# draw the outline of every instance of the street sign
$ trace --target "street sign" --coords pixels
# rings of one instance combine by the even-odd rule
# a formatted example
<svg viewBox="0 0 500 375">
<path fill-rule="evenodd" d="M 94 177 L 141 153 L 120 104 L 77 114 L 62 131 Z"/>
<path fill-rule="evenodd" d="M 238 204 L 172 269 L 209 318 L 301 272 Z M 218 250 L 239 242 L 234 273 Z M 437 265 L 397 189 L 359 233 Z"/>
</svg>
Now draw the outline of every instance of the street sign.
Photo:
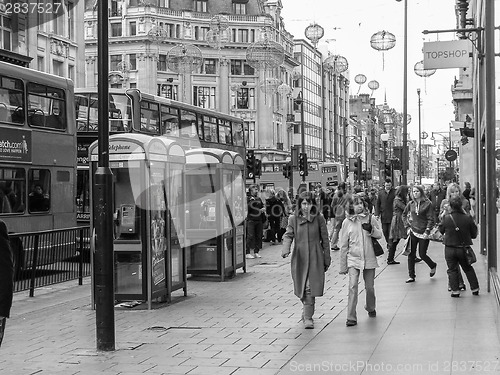
<svg viewBox="0 0 500 375">
<path fill-rule="evenodd" d="M 457 159 L 457 154 L 455 150 L 448 150 L 447 152 L 446 150 L 445 156 L 446 160 L 451 162 Z"/>
<path fill-rule="evenodd" d="M 462 68 L 469 67 L 471 63 L 472 44 L 470 40 L 466 39 L 460 39 L 462 40 L 430 42 L 424 42 L 423 55 L 424 53 L 424 69 Z"/>
</svg>

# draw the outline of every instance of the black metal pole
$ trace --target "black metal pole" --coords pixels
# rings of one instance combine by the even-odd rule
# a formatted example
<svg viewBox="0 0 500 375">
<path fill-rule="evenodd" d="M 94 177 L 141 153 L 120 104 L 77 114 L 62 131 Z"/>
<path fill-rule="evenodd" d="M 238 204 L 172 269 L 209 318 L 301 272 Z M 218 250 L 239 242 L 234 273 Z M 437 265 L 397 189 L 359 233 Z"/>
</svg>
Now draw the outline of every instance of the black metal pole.
<svg viewBox="0 0 500 375">
<path fill-rule="evenodd" d="M 418 98 L 418 113 L 419 141 L 418 146 L 419 144 L 418 167 L 419 183 L 421 186 L 422 182 L 421 159 L 421 108 L 421 104 L 420 95 L 421 91 L 419 87 L 417 90 Z"/>
<path fill-rule="evenodd" d="M 301 112 L 301 140 L 302 152 L 305 156 L 306 152 L 305 137 L 305 131 L 304 112 L 304 102 L 305 100 L 303 90 L 302 92 Z M 302 181 L 305 182 L 306 178 L 305 173 L 302 176 Z M 307 164 L 305 167 L 308 168 Z"/>
<path fill-rule="evenodd" d="M 108 108 L 108 29 L 109 25 L 108 18 L 108 0 L 99 0 L 98 5 L 98 120 L 99 124 L 98 137 L 98 150 L 99 154 L 98 165 L 95 175 L 95 197 L 93 207 L 96 238 L 96 246 L 94 260 L 95 299 L 96 313 L 96 330 L 97 350 L 106 351 L 115 351 L 114 293 L 113 234 L 112 175 L 109 165 L 109 131 Z"/>
<path fill-rule="evenodd" d="M 496 122 L 495 111 L 496 106 L 495 97 L 495 42 L 494 5 L 494 1 L 485 1 L 485 75 L 488 79 L 485 85 L 485 107 L 486 111 L 485 132 L 486 188 L 486 219 L 487 227 L 486 231 L 487 237 L 486 243 L 487 247 L 488 265 L 488 292 L 490 292 L 491 286 L 491 269 L 497 268 L 497 241 L 496 234 L 497 224 L 496 169 L 495 146 L 495 126 Z M 475 136 L 479 137 L 477 129 Z"/>
<path fill-rule="evenodd" d="M 404 0 L 404 56 L 403 67 L 404 70 L 403 79 L 403 129 L 402 160 L 401 172 L 402 182 L 403 186 L 407 184 L 407 168 L 409 155 L 407 149 L 407 85 L 407 67 L 408 63 L 407 62 L 408 58 L 407 53 L 407 0 Z"/>
</svg>

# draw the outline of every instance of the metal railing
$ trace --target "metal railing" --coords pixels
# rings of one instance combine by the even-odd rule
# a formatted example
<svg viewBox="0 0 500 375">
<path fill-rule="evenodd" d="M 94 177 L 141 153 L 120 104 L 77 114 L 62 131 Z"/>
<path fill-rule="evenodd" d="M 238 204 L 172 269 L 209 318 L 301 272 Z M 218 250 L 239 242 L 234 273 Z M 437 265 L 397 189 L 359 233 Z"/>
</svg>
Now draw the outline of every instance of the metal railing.
<svg viewBox="0 0 500 375">
<path fill-rule="evenodd" d="M 81 226 L 70 228 L 33 232 L 11 233 L 9 237 L 14 257 L 14 269 L 15 273 L 14 284 L 14 292 L 29 290 L 29 295 L 33 298 L 35 288 L 51 285 L 77 279 L 79 285 L 83 285 L 83 277 L 91 275 L 90 251 L 90 226 Z"/>
</svg>

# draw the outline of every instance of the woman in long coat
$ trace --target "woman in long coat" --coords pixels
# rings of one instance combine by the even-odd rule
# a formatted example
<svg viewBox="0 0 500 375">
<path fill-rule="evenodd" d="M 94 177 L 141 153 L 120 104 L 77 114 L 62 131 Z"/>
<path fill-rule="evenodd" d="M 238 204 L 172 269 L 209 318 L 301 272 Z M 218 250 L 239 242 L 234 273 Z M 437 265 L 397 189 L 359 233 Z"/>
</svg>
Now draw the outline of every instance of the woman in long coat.
<svg viewBox="0 0 500 375">
<path fill-rule="evenodd" d="M 9 317 L 12 304 L 13 294 L 13 273 L 14 275 L 13 258 L 10 247 L 7 228 L 4 222 L 0 220 L 0 347 L 1 345 L 5 329 L 6 319 Z"/>
<path fill-rule="evenodd" d="M 284 235 L 282 254 L 283 259 L 290 254 L 292 241 L 295 240 L 294 247 L 291 258 L 291 271 L 294 287 L 294 294 L 303 302 L 303 311 L 302 318 L 306 329 L 314 328 L 313 319 L 315 304 L 315 297 L 322 296 L 324 292 L 325 274 L 331 262 L 328 233 L 326 222 L 315 203 L 314 195 L 309 192 L 304 192 L 299 197 L 295 215 L 290 216 L 287 229 Z"/>
<path fill-rule="evenodd" d="M 394 258 L 397 246 L 400 240 L 407 238 L 407 232 L 402 219 L 403 212 L 408 202 L 408 196 L 409 186 L 405 185 L 400 185 L 396 190 L 396 192 L 393 204 L 393 215 L 390 228 L 389 236 L 389 240 L 390 244 L 387 261 L 388 265 L 399 264 L 401 263 L 397 261 Z"/>
</svg>

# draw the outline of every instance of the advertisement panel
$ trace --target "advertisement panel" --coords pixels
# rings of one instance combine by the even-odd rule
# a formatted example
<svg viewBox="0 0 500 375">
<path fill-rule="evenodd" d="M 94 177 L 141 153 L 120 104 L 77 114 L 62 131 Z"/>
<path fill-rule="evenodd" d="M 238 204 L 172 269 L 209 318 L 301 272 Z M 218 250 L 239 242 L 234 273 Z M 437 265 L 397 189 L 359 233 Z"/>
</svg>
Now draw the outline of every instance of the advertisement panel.
<svg viewBox="0 0 500 375">
<path fill-rule="evenodd" d="M 0 160 L 7 162 L 7 161 L 14 162 L 25 162 L 29 163 L 32 162 L 32 141 L 31 132 L 26 130 L 17 129 L 3 128 L 0 134 Z"/>
</svg>

